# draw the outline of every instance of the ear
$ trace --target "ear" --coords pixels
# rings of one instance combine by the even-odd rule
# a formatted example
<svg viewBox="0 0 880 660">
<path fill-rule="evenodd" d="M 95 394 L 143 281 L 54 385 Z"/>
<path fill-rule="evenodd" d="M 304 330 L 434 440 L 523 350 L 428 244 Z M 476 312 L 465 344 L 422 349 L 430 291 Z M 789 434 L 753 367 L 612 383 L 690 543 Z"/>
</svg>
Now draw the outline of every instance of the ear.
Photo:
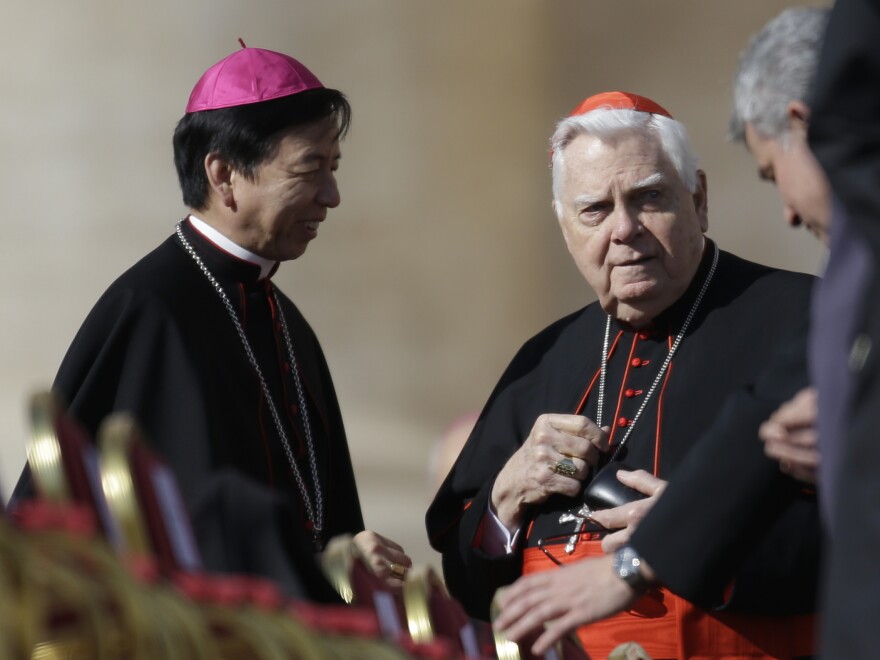
<svg viewBox="0 0 880 660">
<path fill-rule="evenodd" d="M 705 233 L 708 229 L 708 210 L 707 179 L 704 170 L 697 170 L 697 185 L 693 195 L 693 200 L 695 208 L 699 221 L 702 232 Z"/>
<path fill-rule="evenodd" d="M 803 101 L 797 100 L 791 100 L 786 107 L 786 115 L 788 122 L 788 127 L 789 131 L 806 135 L 807 128 L 809 121 L 810 112 L 808 107 Z"/>
<path fill-rule="evenodd" d="M 204 165 L 208 181 L 209 187 L 213 196 L 219 199 L 222 204 L 227 207 L 235 210 L 235 201 L 232 183 L 234 172 L 229 163 L 221 156 L 215 152 L 211 152 L 205 158 Z"/>
</svg>

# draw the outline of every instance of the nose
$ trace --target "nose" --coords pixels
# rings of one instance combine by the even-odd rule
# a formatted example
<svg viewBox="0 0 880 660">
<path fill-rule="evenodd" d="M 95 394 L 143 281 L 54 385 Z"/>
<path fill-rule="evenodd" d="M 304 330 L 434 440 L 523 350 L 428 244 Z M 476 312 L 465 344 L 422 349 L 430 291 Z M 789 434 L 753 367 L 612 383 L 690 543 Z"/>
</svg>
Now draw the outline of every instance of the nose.
<svg viewBox="0 0 880 660">
<path fill-rule="evenodd" d="M 633 240 L 642 230 L 642 225 L 635 213 L 634 213 L 624 205 L 618 205 L 613 212 L 612 239 L 617 242 L 623 243 L 627 243 Z"/>
<path fill-rule="evenodd" d="M 797 227 L 802 224 L 802 220 L 799 214 L 791 207 L 786 205 L 784 208 L 784 214 L 785 220 L 788 225 L 792 227 Z"/>
<path fill-rule="evenodd" d="M 319 190 L 316 198 L 318 203 L 327 208 L 335 208 L 340 204 L 341 198 L 335 176 L 331 172 L 324 180 L 322 185 Z"/>
</svg>

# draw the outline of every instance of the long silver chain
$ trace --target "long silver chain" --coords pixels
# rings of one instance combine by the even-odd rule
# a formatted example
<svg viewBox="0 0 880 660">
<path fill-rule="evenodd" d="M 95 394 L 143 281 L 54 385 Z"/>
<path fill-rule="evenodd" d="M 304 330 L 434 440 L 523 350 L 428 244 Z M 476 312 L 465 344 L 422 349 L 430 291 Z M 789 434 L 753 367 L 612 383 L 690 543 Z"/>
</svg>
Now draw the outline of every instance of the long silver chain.
<svg viewBox="0 0 880 660">
<path fill-rule="evenodd" d="M 311 474 L 315 492 L 315 503 L 314 507 L 307 487 L 303 479 L 264 376 L 236 312 L 225 291 L 184 236 L 182 230 L 183 219 L 176 225 L 176 233 L 183 246 L 202 271 L 222 301 L 234 324 L 246 354 L 258 378 L 279 436 L 298 485 L 309 519 L 313 525 L 313 536 L 316 543 L 320 544 L 320 539 L 323 528 L 323 498 L 318 476 L 316 456 L 308 415 L 304 391 L 299 374 L 287 323 L 273 286 L 271 294 L 280 317 L 283 334 L 293 376 L 305 433 Z"/>
<path fill-rule="evenodd" d="M 699 293 L 693 304 L 662 365 L 636 413 L 630 422 L 624 435 L 611 458 L 612 461 L 619 453 L 628 439 L 636 424 L 662 379 L 690 324 L 706 292 L 715 272 L 719 256 L 718 247 L 713 243 L 714 250 L 712 264 Z M 600 379 L 597 406 L 596 426 L 602 427 L 602 422 L 607 364 L 611 323 L 611 315 L 607 317 L 601 360 Z"/>
</svg>

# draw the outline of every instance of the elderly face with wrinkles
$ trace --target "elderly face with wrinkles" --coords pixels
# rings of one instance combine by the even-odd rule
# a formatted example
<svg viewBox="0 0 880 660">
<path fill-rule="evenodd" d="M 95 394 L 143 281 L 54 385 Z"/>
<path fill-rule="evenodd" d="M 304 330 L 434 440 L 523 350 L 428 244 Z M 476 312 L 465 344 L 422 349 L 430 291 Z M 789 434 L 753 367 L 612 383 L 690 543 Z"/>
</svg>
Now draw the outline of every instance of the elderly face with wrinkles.
<svg viewBox="0 0 880 660">
<path fill-rule="evenodd" d="M 635 327 L 644 327 L 680 297 L 688 287 L 700 263 L 708 224 L 705 174 L 700 170 L 695 192 L 689 191 L 664 153 L 657 137 L 637 131 L 628 131 L 613 138 L 603 139 L 587 134 L 578 135 L 566 148 L 557 212 L 567 247 L 583 276 L 598 295 L 600 303 L 607 313 Z"/>
</svg>

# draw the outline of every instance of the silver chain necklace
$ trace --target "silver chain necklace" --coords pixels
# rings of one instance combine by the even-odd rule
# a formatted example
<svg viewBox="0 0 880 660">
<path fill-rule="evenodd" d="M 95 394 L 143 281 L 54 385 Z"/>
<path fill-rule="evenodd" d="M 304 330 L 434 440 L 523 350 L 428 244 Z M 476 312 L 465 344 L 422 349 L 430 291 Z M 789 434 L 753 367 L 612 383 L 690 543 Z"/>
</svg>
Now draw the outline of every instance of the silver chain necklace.
<svg viewBox="0 0 880 660">
<path fill-rule="evenodd" d="M 663 377 L 689 326 L 697 310 L 714 275 L 719 257 L 718 247 L 713 243 L 714 250 L 712 264 L 700 291 L 691 308 L 659 371 L 636 413 L 629 424 L 625 433 L 614 452 L 611 458 L 612 462 L 624 446 L 637 422 Z M 607 364 L 611 323 L 610 314 L 607 318 L 601 360 L 600 379 L 597 406 L 596 424 L 601 428 L 602 422 Z"/>
<path fill-rule="evenodd" d="M 305 433 L 311 474 L 315 492 L 315 503 L 314 507 L 307 487 L 303 479 L 264 376 L 234 308 L 225 291 L 184 236 L 182 230 L 183 218 L 176 225 L 176 233 L 183 246 L 209 281 L 223 303 L 236 329 L 246 354 L 259 380 L 264 397 L 268 404 L 277 431 L 298 485 L 308 517 L 313 526 L 312 532 L 315 543 L 319 546 L 323 525 L 323 500 L 318 475 L 315 449 L 308 417 L 307 406 L 287 323 L 273 286 L 271 295 L 279 314 L 283 334 L 293 376 Z"/>
</svg>

